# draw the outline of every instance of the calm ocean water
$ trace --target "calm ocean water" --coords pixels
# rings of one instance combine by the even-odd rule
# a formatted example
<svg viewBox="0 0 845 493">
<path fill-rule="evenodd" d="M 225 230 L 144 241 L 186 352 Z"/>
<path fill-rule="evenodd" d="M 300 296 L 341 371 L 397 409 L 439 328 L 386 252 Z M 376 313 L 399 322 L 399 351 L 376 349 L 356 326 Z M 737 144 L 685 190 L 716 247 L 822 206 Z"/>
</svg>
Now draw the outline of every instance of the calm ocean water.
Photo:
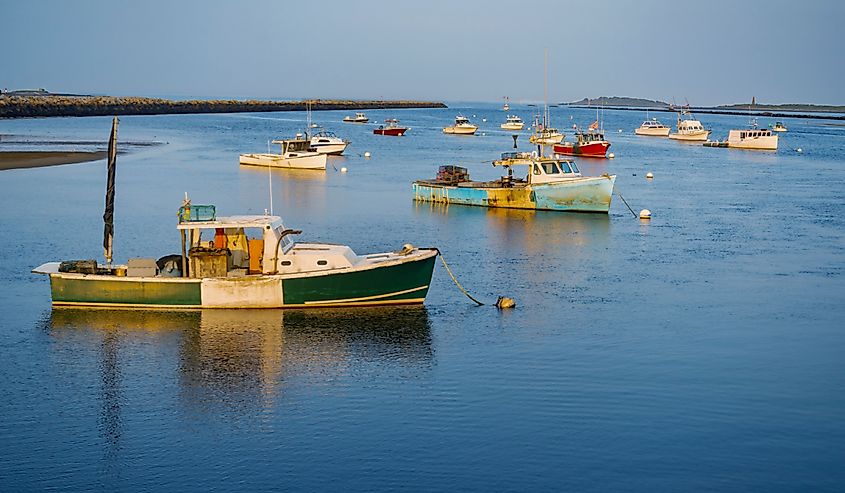
<svg viewBox="0 0 845 493">
<path fill-rule="evenodd" d="M 0 491 L 263 491 L 267 490 L 650 491 L 842 491 L 845 460 L 845 128 L 792 118 L 777 153 L 715 149 L 632 135 L 643 113 L 605 111 L 604 123 L 616 160 L 578 160 L 584 174 L 617 173 L 617 188 L 635 210 L 652 209 L 652 222 L 639 222 L 616 196 L 609 216 L 440 207 L 411 202 L 412 180 L 434 176 L 438 164 L 464 164 L 475 179 L 498 176 L 488 162 L 513 146 L 509 134 L 497 129 L 505 115 L 497 105 L 454 104 L 447 110 L 368 111 L 374 121 L 395 116 L 413 128 L 405 138 L 373 136 L 370 127 L 339 123 L 346 112 L 314 112 L 313 120 L 353 141 L 346 157 L 331 159 L 327 173 L 268 172 L 238 167 L 237 154 L 266 150 L 268 139 L 289 136 L 303 127 L 303 113 L 122 117 L 118 136 L 125 142 L 161 141 L 166 145 L 133 148 L 118 158 L 115 249 L 117 260 L 179 252 L 174 215 L 186 190 L 195 203 L 214 203 L 219 214 L 258 213 L 269 207 L 269 180 L 273 178 L 273 209 L 306 239 L 350 244 L 359 254 L 396 249 L 404 243 L 439 247 L 465 287 L 487 302 L 508 294 L 520 305 L 508 313 L 474 305 L 461 295 L 439 264 L 425 307 L 326 311 L 206 311 L 185 313 L 51 309 L 48 280 L 29 271 L 47 260 L 100 257 L 105 179 L 104 162 L 0 172 L 2 220 L 0 318 Z M 0 121 L 0 148 L 26 148 L 19 140 L 107 140 L 108 117 Z M 439 131 L 460 112 L 482 125 L 476 137 L 446 136 Z M 594 121 L 595 111 L 552 108 L 553 120 L 561 129 Z M 699 115 L 718 139 L 747 122 L 744 117 Z M 530 120 L 533 108 L 516 105 L 510 111 Z"/>
</svg>

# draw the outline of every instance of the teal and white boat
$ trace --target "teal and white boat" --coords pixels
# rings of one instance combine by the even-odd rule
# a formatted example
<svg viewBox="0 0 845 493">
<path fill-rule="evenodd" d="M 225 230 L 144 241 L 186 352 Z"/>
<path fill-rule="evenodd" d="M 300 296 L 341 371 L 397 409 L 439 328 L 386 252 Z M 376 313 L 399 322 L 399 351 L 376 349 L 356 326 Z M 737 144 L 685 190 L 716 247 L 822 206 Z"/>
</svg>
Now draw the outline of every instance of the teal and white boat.
<svg viewBox="0 0 845 493">
<path fill-rule="evenodd" d="M 279 215 L 259 215 L 217 217 L 214 205 L 192 205 L 187 196 L 179 210 L 177 228 L 181 235 L 181 253 L 157 258 L 133 258 L 125 265 L 112 265 L 117 122 L 115 117 L 109 144 L 108 176 L 104 222 L 104 265 L 92 260 L 49 262 L 33 269 L 34 273 L 49 275 L 53 306 L 83 306 L 172 309 L 207 308 L 292 308 L 416 304 L 423 303 L 428 291 L 438 250 L 433 248 L 417 248 L 407 243 L 398 251 L 359 256 L 347 245 L 295 242 L 292 237 L 302 232 L 286 228 Z"/>
<path fill-rule="evenodd" d="M 130 259 L 127 265 L 98 265 L 95 260 L 45 263 L 32 271 L 50 276 L 53 305 L 175 309 L 196 308 L 291 308 L 415 304 L 422 304 L 429 289 L 437 250 L 406 245 L 401 251 L 358 256 L 349 246 L 331 244 L 295 242 L 292 237 L 300 232 L 286 228 L 280 217 L 271 215 L 216 217 L 212 206 L 192 206 L 186 204 L 180 211 L 177 227 L 183 238 L 183 253 L 154 259 Z"/>
<path fill-rule="evenodd" d="M 435 180 L 418 180 L 413 183 L 414 200 L 440 203 L 492 207 L 559 211 L 608 213 L 616 176 L 606 174 L 594 177 L 582 176 L 575 162 L 547 157 L 538 157 L 536 153 L 520 152 L 502 153 L 501 159 L 493 162 L 493 166 L 504 166 L 509 174 L 497 180 L 482 182 L 470 180 L 466 168 L 455 166 L 441 166 Z M 514 166 L 527 166 L 528 172 L 524 179 L 513 175 Z"/>
</svg>

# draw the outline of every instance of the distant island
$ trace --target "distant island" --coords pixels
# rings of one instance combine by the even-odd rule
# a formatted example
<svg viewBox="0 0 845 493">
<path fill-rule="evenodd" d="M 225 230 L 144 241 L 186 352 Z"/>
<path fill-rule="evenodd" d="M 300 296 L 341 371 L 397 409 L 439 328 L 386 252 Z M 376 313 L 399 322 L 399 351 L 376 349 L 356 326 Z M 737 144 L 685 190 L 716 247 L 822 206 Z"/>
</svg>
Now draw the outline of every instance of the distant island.
<svg viewBox="0 0 845 493">
<path fill-rule="evenodd" d="M 609 97 L 604 96 L 597 98 L 585 98 L 579 101 L 560 104 L 572 106 L 614 106 L 619 107 L 656 108 L 667 108 L 671 106 L 670 104 L 662 101 L 628 97 L 621 97 L 615 96 Z"/>
<path fill-rule="evenodd" d="M 774 105 L 754 103 L 747 103 L 713 106 L 697 106 L 675 105 L 660 101 L 637 98 L 612 96 L 612 97 L 603 96 L 596 98 L 585 98 L 581 100 L 562 104 L 573 107 L 586 108 L 602 107 L 606 109 L 634 111 L 647 109 L 655 111 L 674 112 L 685 108 L 699 113 L 775 117 L 797 117 L 811 119 L 825 119 L 844 120 L 845 106 L 805 104 L 780 104 Z M 823 113 L 839 113 L 840 115 L 827 115 Z"/>
<path fill-rule="evenodd" d="M 50 93 L 43 89 L 38 90 L 4 91 L 0 95 L 0 118 L 75 116 L 148 115 L 165 114 L 218 113 L 289 111 L 303 111 L 309 103 L 313 111 L 326 110 L 398 109 L 415 108 L 447 108 L 443 102 L 395 100 L 370 100 L 366 101 L 346 100 L 314 100 L 292 101 L 244 100 L 172 100 L 155 98 L 76 95 Z"/>
</svg>

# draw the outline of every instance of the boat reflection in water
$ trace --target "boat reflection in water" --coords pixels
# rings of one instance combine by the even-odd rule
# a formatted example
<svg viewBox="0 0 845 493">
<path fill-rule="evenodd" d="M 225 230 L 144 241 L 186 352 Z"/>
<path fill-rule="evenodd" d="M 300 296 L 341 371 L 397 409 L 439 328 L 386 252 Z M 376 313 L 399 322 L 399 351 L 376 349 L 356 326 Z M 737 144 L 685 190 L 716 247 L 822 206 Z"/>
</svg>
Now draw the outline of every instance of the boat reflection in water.
<svg viewBox="0 0 845 493">
<path fill-rule="evenodd" d="M 155 380 L 168 381 L 167 368 L 178 369 L 181 403 L 195 413 L 222 405 L 227 409 L 264 411 L 275 406 L 286 385 L 320 385 L 345 379 L 370 378 L 374 372 L 394 374 L 399 378 L 423 373 L 432 366 L 431 330 L 426 308 L 417 307 L 288 311 L 278 310 L 203 310 L 184 312 L 54 308 L 48 321 L 50 334 L 58 344 L 74 344 L 56 353 L 70 355 L 100 351 L 103 382 L 111 382 L 103 391 L 104 402 L 120 392 L 121 367 L 146 368 Z M 117 410 L 120 406 L 104 404 L 104 409 Z M 133 392 L 134 383 L 124 393 Z M 168 389 L 154 389 L 157 394 Z"/>
</svg>

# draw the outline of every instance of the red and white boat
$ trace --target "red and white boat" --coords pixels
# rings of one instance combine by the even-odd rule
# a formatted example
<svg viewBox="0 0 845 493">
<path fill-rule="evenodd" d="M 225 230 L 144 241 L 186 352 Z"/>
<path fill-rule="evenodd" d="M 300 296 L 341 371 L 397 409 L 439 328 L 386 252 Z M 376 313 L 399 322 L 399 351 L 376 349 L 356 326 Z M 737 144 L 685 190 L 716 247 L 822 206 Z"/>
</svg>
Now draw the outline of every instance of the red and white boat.
<svg viewBox="0 0 845 493">
<path fill-rule="evenodd" d="M 593 124 L 587 132 L 579 130 L 575 132 L 576 142 L 564 142 L 553 144 L 552 148 L 554 153 L 564 155 L 605 158 L 608 150 L 611 144 L 605 140 L 603 132 L 599 131 L 597 124 Z"/>
<path fill-rule="evenodd" d="M 411 128 L 405 127 L 399 125 L 399 120 L 395 119 L 387 119 L 384 121 L 384 125 L 379 125 L 379 127 L 373 130 L 373 133 L 379 135 L 402 136 Z"/>
</svg>

